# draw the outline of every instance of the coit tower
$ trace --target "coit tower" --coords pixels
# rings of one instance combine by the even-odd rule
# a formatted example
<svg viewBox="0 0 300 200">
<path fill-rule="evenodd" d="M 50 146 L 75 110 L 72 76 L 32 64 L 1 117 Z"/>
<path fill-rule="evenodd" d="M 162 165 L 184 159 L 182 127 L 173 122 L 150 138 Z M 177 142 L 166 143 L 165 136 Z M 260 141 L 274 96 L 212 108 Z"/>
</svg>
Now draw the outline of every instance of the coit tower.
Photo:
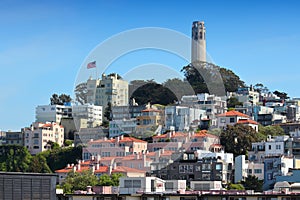
<svg viewBox="0 0 300 200">
<path fill-rule="evenodd" d="M 192 25 L 192 36 L 191 53 L 191 62 L 200 61 L 206 62 L 206 32 L 205 28 L 204 23 L 203 21 L 194 21 Z"/>
</svg>

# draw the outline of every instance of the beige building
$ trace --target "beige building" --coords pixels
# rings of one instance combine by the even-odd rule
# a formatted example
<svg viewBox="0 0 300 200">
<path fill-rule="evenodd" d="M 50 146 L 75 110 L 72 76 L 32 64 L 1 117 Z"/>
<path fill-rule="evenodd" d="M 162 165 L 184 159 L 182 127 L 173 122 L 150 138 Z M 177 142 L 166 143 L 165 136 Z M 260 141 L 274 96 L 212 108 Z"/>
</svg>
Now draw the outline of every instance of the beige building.
<svg viewBox="0 0 300 200">
<path fill-rule="evenodd" d="M 114 106 L 123 106 L 128 105 L 128 82 L 122 79 L 116 74 L 114 74 L 116 73 L 108 75 L 102 74 L 101 81 L 100 79 L 96 80 L 89 78 L 87 82 L 87 87 L 88 91 L 87 96 L 87 103 L 91 103 L 97 105 L 103 106 L 103 111 L 109 102 Z"/>
<path fill-rule="evenodd" d="M 64 127 L 54 122 L 50 122 L 44 123 L 35 122 L 29 127 L 24 129 L 24 132 L 25 136 L 24 143 L 25 147 L 29 150 L 30 153 L 34 155 L 40 152 L 50 149 L 49 141 L 54 142 L 59 144 L 59 146 L 62 146 L 64 142 Z"/>
<path fill-rule="evenodd" d="M 155 130 L 159 125 L 163 125 L 164 123 L 164 118 L 163 116 L 164 112 L 165 111 L 156 109 L 150 108 L 144 110 L 142 110 L 141 115 L 136 117 L 137 121 L 137 123 L 136 132 L 139 136 L 147 131 L 155 131 Z"/>
<path fill-rule="evenodd" d="M 108 139 L 106 138 L 98 140 L 88 142 L 86 147 L 83 148 L 83 159 L 85 160 L 89 160 L 91 156 L 96 156 L 100 155 L 101 157 L 122 156 L 130 155 L 136 153 L 141 153 L 146 151 L 147 149 L 147 142 L 131 137 L 126 137 L 120 136 L 113 139 Z"/>
<path fill-rule="evenodd" d="M 80 128 L 92 128 L 100 126 L 102 123 L 102 106 L 97 106 L 89 104 L 84 104 L 86 105 L 74 105 L 72 108 L 72 113 L 76 128 L 77 128 L 78 131 Z M 83 123 L 86 119 L 86 127 L 83 125 Z"/>
</svg>

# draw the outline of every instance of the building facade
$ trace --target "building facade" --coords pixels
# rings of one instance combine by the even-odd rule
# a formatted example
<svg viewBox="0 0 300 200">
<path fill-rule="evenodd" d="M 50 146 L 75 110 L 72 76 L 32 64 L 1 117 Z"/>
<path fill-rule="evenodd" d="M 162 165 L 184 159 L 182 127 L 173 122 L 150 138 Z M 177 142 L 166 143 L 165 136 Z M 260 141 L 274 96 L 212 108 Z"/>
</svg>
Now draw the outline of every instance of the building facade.
<svg viewBox="0 0 300 200">
<path fill-rule="evenodd" d="M 30 127 L 26 128 L 24 128 L 24 136 L 25 134 L 24 143 L 25 147 L 29 150 L 30 153 L 34 155 L 38 153 L 46 150 L 51 149 L 51 147 L 50 143 L 54 142 L 58 144 L 59 146 L 63 146 L 64 142 L 64 128 L 60 125 L 56 123 L 52 122 L 44 123 L 34 122 Z"/>
</svg>

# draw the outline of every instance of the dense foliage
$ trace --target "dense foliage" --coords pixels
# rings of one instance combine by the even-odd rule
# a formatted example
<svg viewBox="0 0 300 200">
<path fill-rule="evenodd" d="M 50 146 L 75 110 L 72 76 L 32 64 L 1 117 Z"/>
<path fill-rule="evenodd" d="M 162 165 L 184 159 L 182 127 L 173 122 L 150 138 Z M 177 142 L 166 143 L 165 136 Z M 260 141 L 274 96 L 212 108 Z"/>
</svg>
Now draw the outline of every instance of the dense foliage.
<svg viewBox="0 0 300 200">
<path fill-rule="evenodd" d="M 134 98 L 140 105 L 149 103 L 154 104 L 159 104 L 166 105 L 174 103 L 174 101 L 177 101 L 177 98 L 173 92 L 169 89 L 160 84 L 150 81 L 139 87 L 132 93 L 131 98 Z M 131 88 L 135 88 L 134 86 Z"/>
<path fill-rule="evenodd" d="M 211 92 L 208 89 L 207 84 L 214 84 L 214 80 L 218 79 L 219 74 L 220 74 L 224 84 L 225 90 L 229 92 L 235 92 L 240 87 L 245 87 L 245 83 L 232 71 L 228 69 L 222 68 L 213 64 L 209 63 L 200 62 L 199 64 L 196 63 L 190 64 L 184 67 L 181 71 L 183 71 L 186 79 L 190 84 L 194 90 L 196 94 L 199 93 L 207 93 Z"/>
<path fill-rule="evenodd" d="M 101 175 L 100 178 L 94 175 L 92 171 L 90 170 L 84 170 L 86 171 L 79 172 L 75 172 L 73 171 L 69 172 L 66 178 L 62 184 L 62 187 L 65 193 L 70 193 L 75 191 L 76 190 L 86 190 L 87 186 L 94 186 L 98 185 L 103 186 L 119 186 L 119 178 L 123 176 L 123 174 L 117 173 L 115 173 L 110 176 L 106 174 Z"/>
<path fill-rule="evenodd" d="M 4 146 L 0 146 L 0 171 L 15 172 L 26 172 L 47 173 L 51 173 L 51 170 L 50 170 L 48 165 L 47 165 L 45 157 L 41 155 L 31 156 L 29 152 L 25 147 L 17 145 L 2 145 Z"/>
<path fill-rule="evenodd" d="M 82 147 L 80 146 L 76 147 L 71 147 L 54 149 L 50 151 L 46 151 L 39 153 L 46 158 L 47 162 L 48 165 L 52 172 L 53 172 L 56 170 L 64 168 L 68 164 L 77 162 L 77 160 L 81 159 L 82 155 Z"/>
<path fill-rule="evenodd" d="M 87 186 L 94 186 L 97 184 L 98 180 L 91 170 L 86 170 L 79 173 L 80 172 L 75 172 L 73 171 L 69 172 L 63 184 L 62 183 L 62 187 L 65 193 L 71 193 L 76 190 L 86 190 Z"/>
<path fill-rule="evenodd" d="M 64 103 L 67 103 L 72 101 L 71 97 L 69 96 L 71 95 L 62 94 L 58 96 L 57 94 L 53 94 L 51 98 L 50 99 L 50 104 L 53 105 L 64 105 Z"/>
<path fill-rule="evenodd" d="M 221 145 L 225 146 L 225 151 L 229 153 L 233 153 L 235 157 L 239 155 L 247 155 L 247 153 L 252 147 L 252 142 L 257 142 L 258 140 L 257 134 L 255 130 L 251 127 L 240 124 L 233 125 L 235 126 L 228 125 L 226 129 L 221 132 L 220 139 Z"/>
<path fill-rule="evenodd" d="M 241 182 L 247 191 L 248 190 L 253 190 L 259 192 L 261 192 L 263 189 L 263 180 L 258 180 L 258 177 L 254 176 L 248 175 L 249 176 L 244 179 L 246 180 Z"/>
</svg>

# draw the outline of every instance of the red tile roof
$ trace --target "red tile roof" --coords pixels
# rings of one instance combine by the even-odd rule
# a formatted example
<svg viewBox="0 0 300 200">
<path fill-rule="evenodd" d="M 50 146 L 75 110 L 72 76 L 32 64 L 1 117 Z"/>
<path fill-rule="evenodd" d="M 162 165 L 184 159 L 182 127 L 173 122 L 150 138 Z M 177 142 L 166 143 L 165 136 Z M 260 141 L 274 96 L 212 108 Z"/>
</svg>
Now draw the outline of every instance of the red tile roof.
<svg viewBox="0 0 300 200">
<path fill-rule="evenodd" d="M 94 173 L 104 173 L 108 172 L 108 166 L 99 166 L 99 169 L 95 170 L 97 169 L 95 169 Z"/>
<path fill-rule="evenodd" d="M 240 112 L 232 110 L 233 111 L 229 111 L 225 113 L 218 115 L 218 117 L 223 117 L 234 116 L 238 116 L 242 117 L 251 118 L 249 116 Z"/>
<path fill-rule="evenodd" d="M 117 166 L 116 168 L 112 170 L 112 173 L 125 173 L 129 172 L 138 173 L 145 173 L 145 171 L 137 169 L 127 167 L 123 166 Z"/>
<path fill-rule="evenodd" d="M 119 140 L 120 143 L 125 142 L 134 142 L 143 143 L 147 143 L 147 142 L 142 140 L 131 137 L 122 137 L 124 138 Z M 95 143 L 104 142 L 115 143 L 116 141 L 116 139 L 108 139 L 106 140 L 102 139 L 98 139 L 100 140 L 95 140 L 88 143 Z"/>
<path fill-rule="evenodd" d="M 255 121 L 250 119 L 241 119 L 236 123 L 239 124 L 253 124 L 257 125 L 259 123 Z"/>
<path fill-rule="evenodd" d="M 187 134 L 180 132 L 174 132 L 176 133 L 172 133 L 171 138 L 182 137 L 186 137 L 187 135 Z M 164 135 L 159 135 L 152 137 L 155 138 L 167 138 L 168 134 L 162 134 Z"/>
</svg>

